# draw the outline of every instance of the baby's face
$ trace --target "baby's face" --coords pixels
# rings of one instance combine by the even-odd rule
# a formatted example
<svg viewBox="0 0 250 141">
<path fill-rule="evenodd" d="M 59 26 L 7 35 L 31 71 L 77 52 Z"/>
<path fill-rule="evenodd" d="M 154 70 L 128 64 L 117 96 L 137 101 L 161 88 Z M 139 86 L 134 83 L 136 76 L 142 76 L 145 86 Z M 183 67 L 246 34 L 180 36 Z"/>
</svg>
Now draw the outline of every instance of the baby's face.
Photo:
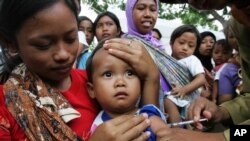
<svg viewBox="0 0 250 141">
<path fill-rule="evenodd" d="M 95 97 L 104 110 L 109 111 L 123 113 L 128 112 L 135 108 L 137 101 L 140 96 L 141 92 L 141 87 L 140 80 L 133 68 L 124 61 L 113 56 L 108 53 L 107 50 L 101 49 L 96 52 L 96 53 L 93 59 L 93 90 Z"/>
<path fill-rule="evenodd" d="M 231 57 L 231 53 L 227 53 L 229 52 L 224 48 L 226 47 L 224 47 L 220 44 L 215 44 L 214 47 L 212 54 L 212 57 L 215 63 L 215 65 L 218 65 L 228 62 L 229 58 Z"/>
</svg>

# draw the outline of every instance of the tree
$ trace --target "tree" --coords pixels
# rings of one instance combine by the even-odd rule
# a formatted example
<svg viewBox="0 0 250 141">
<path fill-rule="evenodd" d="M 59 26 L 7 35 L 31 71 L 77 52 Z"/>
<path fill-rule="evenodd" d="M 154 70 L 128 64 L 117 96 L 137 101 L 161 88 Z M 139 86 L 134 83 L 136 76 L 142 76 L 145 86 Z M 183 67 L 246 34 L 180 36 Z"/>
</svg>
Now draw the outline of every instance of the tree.
<svg viewBox="0 0 250 141">
<path fill-rule="evenodd" d="M 211 29 L 218 30 L 218 26 L 213 22 L 217 21 L 222 24 L 223 28 L 229 16 L 229 8 L 227 7 L 220 11 L 213 10 L 201 11 L 194 9 L 187 4 L 185 0 L 168 0 L 167 3 L 163 3 L 159 2 L 159 17 L 165 19 L 170 20 L 178 18 L 180 18 L 184 24 L 192 24 L 197 26 L 199 25 L 203 27 L 209 26 Z M 98 14 L 102 12 L 107 11 L 109 5 L 116 6 L 123 10 L 125 9 L 125 1 L 123 0 L 82 0 L 82 2 L 86 3 Z"/>
</svg>

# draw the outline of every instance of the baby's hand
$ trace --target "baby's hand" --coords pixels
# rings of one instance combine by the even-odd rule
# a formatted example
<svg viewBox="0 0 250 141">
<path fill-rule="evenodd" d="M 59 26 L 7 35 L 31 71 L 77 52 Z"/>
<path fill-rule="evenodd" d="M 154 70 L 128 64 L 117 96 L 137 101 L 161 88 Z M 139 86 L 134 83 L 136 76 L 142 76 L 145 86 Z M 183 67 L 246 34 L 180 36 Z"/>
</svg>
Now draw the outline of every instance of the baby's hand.
<svg viewBox="0 0 250 141">
<path fill-rule="evenodd" d="M 185 87 L 179 86 L 174 86 L 172 90 L 171 91 L 171 95 L 174 95 L 174 97 L 181 97 L 181 98 L 186 95 L 186 92 Z"/>
</svg>

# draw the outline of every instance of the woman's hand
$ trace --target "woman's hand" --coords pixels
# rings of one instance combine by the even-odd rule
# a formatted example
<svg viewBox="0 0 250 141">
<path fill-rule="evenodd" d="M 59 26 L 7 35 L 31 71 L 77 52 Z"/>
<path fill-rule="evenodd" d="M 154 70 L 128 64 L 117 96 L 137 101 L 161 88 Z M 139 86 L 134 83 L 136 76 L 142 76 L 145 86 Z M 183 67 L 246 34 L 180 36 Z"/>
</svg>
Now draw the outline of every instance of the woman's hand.
<svg viewBox="0 0 250 141">
<path fill-rule="evenodd" d="M 124 115 L 108 121 L 104 123 L 97 127 L 94 133 L 90 139 L 90 141 L 145 141 L 149 138 L 150 134 L 149 132 L 143 132 L 150 124 L 150 122 L 147 115 L 146 114 L 142 114 L 142 115 L 135 116 L 131 115 Z"/>
<path fill-rule="evenodd" d="M 149 54 L 142 43 L 134 40 L 122 38 L 114 38 L 116 39 L 111 39 L 106 41 L 104 45 L 104 48 L 108 50 L 110 54 L 111 54 L 123 60 L 132 66 L 136 71 L 140 77 L 140 78 L 144 80 L 147 79 L 159 80 L 159 71 L 157 67 Z"/>
</svg>

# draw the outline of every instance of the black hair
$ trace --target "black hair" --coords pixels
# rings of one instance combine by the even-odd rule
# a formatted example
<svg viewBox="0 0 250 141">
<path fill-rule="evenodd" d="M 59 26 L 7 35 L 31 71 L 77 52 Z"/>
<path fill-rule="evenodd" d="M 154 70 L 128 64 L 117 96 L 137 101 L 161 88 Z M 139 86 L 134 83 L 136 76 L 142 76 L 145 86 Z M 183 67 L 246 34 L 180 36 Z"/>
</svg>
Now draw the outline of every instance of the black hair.
<svg viewBox="0 0 250 141">
<path fill-rule="evenodd" d="M 231 45 L 230 45 L 226 39 L 219 39 L 221 40 L 217 40 L 215 44 L 217 45 L 221 45 L 224 50 L 225 50 L 228 55 L 232 55 L 233 49 Z"/>
<path fill-rule="evenodd" d="M 93 26 L 94 30 L 94 34 L 96 37 L 96 30 L 97 24 L 102 17 L 107 16 L 111 18 L 115 23 L 117 27 L 118 31 L 120 31 L 120 35 L 119 36 L 123 34 L 122 28 L 121 27 L 120 22 L 117 16 L 113 13 L 109 11 L 105 11 L 107 12 L 104 12 L 98 15 L 94 22 Z"/>
<path fill-rule="evenodd" d="M 200 34 L 202 41 L 205 37 L 209 36 L 213 38 L 214 40 L 215 41 L 216 41 L 216 37 L 212 32 L 208 31 L 205 31 L 201 33 Z"/>
<path fill-rule="evenodd" d="M 78 23 L 79 23 L 86 20 L 91 22 L 93 26 L 93 23 L 91 19 L 86 16 L 79 16 L 78 19 Z"/>
<path fill-rule="evenodd" d="M 183 25 L 178 27 L 172 32 L 170 39 L 170 44 L 173 45 L 175 40 L 176 40 L 176 38 L 180 37 L 183 33 L 187 32 L 194 33 L 197 39 L 196 46 L 197 49 L 200 45 L 201 43 L 201 38 L 199 32 L 195 26 L 191 25 Z"/>
<path fill-rule="evenodd" d="M 11 43 L 15 45 L 17 45 L 16 46 L 18 50 L 18 44 L 16 40 L 16 35 L 19 31 L 23 24 L 30 18 L 40 11 L 47 8 L 56 3 L 62 1 L 60 0 L 1 0 L 0 5 L 0 45 L 4 49 L 2 49 L 4 57 L 4 68 L 2 72 L 0 72 L 1 74 L 1 83 L 5 82 L 8 78 L 10 73 L 13 69 L 16 66 L 22 62 L 21 58 L 18 54 L 14 56 L 10 56 L 6 47 L 7 44 Z M 64 1 L 72 11 L 77 19 L 77 11 L 76 4 L 74 0 L 64 0 Z"/>
<path fill-rule="evenodd" d="M 160 31 L 158 30 L 160 29 L 154 28 L 151 30 L 154 31 L 158 34 L 160 39 L 162 38 L 162 35 Z"/>
</svg>

